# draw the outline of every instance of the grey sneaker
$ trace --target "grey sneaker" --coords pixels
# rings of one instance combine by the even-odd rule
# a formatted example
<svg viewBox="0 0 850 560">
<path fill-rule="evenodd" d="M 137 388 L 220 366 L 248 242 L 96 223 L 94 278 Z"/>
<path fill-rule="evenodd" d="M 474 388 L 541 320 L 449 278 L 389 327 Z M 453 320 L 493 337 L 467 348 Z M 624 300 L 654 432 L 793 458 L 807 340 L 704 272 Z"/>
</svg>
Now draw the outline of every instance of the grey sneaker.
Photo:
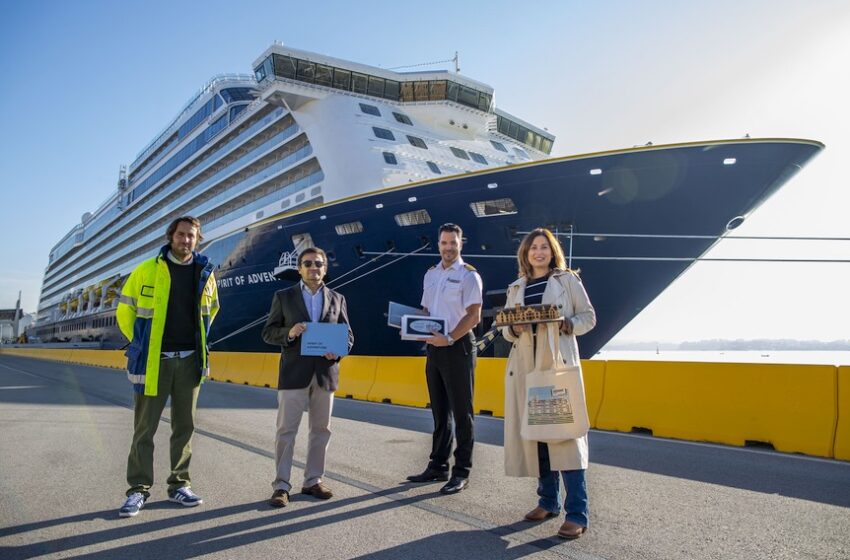
<svg viewBox="0 0 850 560">
<path fill-rule="evenodd" d="M 144 506 L 145 502 L 145 496 L 139 492 L 135 492 L 128 496 L 119 511 L 119 517 L 132 517 L 137 515 Z"/>
<path fill-rule="evenodd" d="M 194 507 L 203 503 L 203 500 L 198 496 L 193 493 L 189 487 L 181 487 L 169 494 L 169 501 L 180 504 L 186 507 Z"/>
</svg>

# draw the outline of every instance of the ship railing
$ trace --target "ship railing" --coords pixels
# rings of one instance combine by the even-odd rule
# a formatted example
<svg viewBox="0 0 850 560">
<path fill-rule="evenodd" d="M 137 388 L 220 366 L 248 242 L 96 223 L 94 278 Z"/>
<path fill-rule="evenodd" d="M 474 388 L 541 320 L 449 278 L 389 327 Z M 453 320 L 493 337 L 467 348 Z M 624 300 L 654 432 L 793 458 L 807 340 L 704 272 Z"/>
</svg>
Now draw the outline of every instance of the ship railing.
<svg viewBox="0 0 850 560">
<path fill-rule="evenodd" d="M 149 155 L 161 139 L 170 133 L 179 120 L 187 113 L 198 100 L 220 83 L 228 81 L 244 82 L 256 87 L 256 81 L 254 76 L 250 74 L 228 73 L 216 75 L 201 87 L 196 93 L 180 110 L 177 115 L 146 147 L 142 149 L 133 162 L 130 167 L 134 167 L 142 160 Z"/>
</svg>

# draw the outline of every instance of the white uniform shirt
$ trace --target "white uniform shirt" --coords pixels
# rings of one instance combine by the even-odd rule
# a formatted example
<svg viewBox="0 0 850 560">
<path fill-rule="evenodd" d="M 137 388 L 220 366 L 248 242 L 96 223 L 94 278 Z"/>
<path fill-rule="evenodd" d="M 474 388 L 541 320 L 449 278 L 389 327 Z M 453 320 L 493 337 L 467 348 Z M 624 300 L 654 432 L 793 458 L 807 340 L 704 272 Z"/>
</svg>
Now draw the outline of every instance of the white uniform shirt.
<svg viewBox="0 0 850 560">
<path fill-rule="evenodd" d="M 483 303 L 482 294 L 482 281 L 478 273 L 465 267 L 462 258 L 459 259 L 448 268 L 444 269 L 441 262 L 427 271 L 423 281 L 423 293 L 421 305 L 428 309 L 430 316 L 446 318 L 449 332 L 455 329 L 469 306 Z"/>
</svg>

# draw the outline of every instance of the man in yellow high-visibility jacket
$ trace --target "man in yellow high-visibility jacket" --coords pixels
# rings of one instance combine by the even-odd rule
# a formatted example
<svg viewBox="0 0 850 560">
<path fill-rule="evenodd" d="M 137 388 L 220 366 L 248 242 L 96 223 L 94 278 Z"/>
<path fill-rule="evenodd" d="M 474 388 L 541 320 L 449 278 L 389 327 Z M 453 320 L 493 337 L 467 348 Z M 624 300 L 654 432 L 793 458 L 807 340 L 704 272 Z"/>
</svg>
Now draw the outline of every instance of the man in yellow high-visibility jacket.
<svg viewBox="0 0 850 560">
<path fill-rule="evenodd" d="M 130 342 L 126 355 L 128 359 L 127 372 L 135 391 L 134 434 L 128 459 L 126 500 L 119 511 L 121 517 L 134 517 L 144 505 L 153 482 L 153 438 L 167 400 L 171 396 L 171 473 L 167 480 L 169 500 L 184 506 L 197 506 L 203 501 L 190 490 L 189 467 L 196 406 L 200 385 L 209 372 L 208 334 L 211 323 L 219 308 L 213 265 L 207 258 L 194 250 L 202 239 L 200 222 L 190 215 L 173 220 L 166 232 L 167 243 L 155 257 L 141 263 L 131 274 L 123 287 L 116 314 L 120 328 Z"/>
</svg>

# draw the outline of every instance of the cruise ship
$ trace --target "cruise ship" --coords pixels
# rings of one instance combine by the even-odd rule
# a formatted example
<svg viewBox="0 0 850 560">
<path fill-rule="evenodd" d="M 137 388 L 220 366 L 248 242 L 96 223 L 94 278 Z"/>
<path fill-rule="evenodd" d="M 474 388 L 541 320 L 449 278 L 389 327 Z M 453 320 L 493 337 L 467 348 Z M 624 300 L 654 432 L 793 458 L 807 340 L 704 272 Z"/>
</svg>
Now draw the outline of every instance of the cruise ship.
<svg viewBox="0 0 850 560">
<path fill-rule="evenodd" d="M 452 71 L 397 72 L 273 44 L 253 63 L 254 75 L 221 75 L 210 80 L 120 174 L 117 187 L 95 211 L 86 214 L 51 250 L 43 281 L 36 326 L 29 332 L 43 342 L 96 341 L 109 348 L 126 344 L 115 323 L 116 296 L 131 270 L 163 245 L 166 225 L 178 215 L 194 215 L 203 222 L 202 250 L 214 263 L 222 308 L 209 339 L 215 351 L 278 351 L 261 340 L 260 331 L 274 292 L 297 280 L 295 263 L 299 250 L 319 245 L 329 254 L 328 285 L 346 295 L 356 340 L 354 352 L 361 355 L 417 355 L 422 344 L 400 340 L 398 331 L 386 325 L 388 301 L 418 306 L 423 273 L 439 260 L 435 239 L 439 224 L 451 221 L 464 227 L 464 259 L 480 271 L 485 288 L 485 320 L 476 333 L 481 337 L 504 301 L 506 286 L 517 277 L 516 250 L 523 233 L 543 225 L 558 233 L 572 268 L 579 270 L 597 312 L 598 326 L 581 340 L 582 357 L 593 355 L 683 272 L 794 175 L 824 147 L 818 141 L 791 139 L 739 139 L 634 147 L 598 153 L 552 158 L 553 135 L 495 106 L 492 87 Z"/>
</svg>

